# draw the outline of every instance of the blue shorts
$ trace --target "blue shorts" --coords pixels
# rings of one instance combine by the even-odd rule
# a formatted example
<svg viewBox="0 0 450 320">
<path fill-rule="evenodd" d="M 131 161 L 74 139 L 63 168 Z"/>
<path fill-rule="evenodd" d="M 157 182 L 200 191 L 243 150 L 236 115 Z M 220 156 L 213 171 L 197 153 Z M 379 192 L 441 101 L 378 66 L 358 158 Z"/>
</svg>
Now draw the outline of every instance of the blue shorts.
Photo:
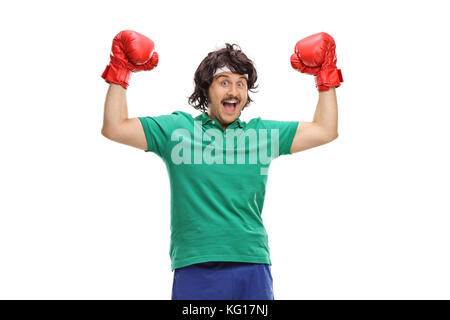
<svg viewBox="0 0 450 320">
<path fill-rule="evenodd" d="M 271 268 L 270 264 L 237 262 L 205 262 L 191 265 L 176 269 L 175 268 L 172 292 L 172 300 L 274 300 L 273 289 L 273 281 L 271 273 Z"/>
</svg>

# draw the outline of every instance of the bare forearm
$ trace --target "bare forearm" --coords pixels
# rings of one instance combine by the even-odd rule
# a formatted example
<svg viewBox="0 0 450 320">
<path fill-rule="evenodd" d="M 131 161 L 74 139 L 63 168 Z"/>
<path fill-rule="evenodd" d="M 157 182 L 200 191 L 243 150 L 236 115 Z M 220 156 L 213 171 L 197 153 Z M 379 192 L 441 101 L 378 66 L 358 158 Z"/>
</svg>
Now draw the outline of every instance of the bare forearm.
<svg viewBox="0 0 450 320">
<path fill-rule="evenodd" d="M 338 133 L 338 113 L 336 93 L 334 87 L 331 87 L 328 91 L 324 91 L 319 93 L 319 98 L 318 102 L 314 116 L 313 122 L 320 124 L 323 128 L 329 132 L 331 137 L 337 137 Z"/>
<path fill-rule="evenodd" d="M 128 112 L 126 98 L 126 89 L 121 86 L 117 84 L 111 83 L 106 96 L 104 108 L 104 116 L 103 123 L 102 132 L 106 132 L 121 125 L 128 117 Z"/>
</svg>

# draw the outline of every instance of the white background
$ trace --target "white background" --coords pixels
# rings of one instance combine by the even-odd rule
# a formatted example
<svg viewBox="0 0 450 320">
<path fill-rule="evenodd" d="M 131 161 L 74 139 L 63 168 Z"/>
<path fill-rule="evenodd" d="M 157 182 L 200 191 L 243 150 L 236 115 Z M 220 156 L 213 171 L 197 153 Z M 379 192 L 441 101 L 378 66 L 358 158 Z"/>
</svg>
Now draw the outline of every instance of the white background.
<svg viewBox="0 0 450 320">
<path fill-rule="evenodd" d="M 0 280 L 0 299 L 170 299 L 173 279 L 169 259 L 170 215 L 169 181 L 164 163 L 154 154 L 112 142 L 101 135 L 104 102 L 108 86 L 100 76 L 107 64 L 113 36 L 123 29 L 135 30 L 153 39 L 161 59 L 156 70 L 133 74 L 127 92 L 129 117 L 169 114 L 178 109 L 196 115 L 200 114 L 186 102 L 193 91 L 193 73 L 207 53 L 234 41 L 254 61 L 258 72 L 259 93 L 251 94 L 255 101 L 240 116 L 245 122 L 255 117 L 277 120 L 312 120 L 318 97 L 313 77 L 292 70 L 289 60 L 297 41 L 322 30 L 334 36 L 339 67 L 345 80 L 337 91 L 339 107 L 339 138 L 330 144 L 276 159 L 270 167 L 263 217 L 269 238 L 275 299 L 450 299 L 449 214 L 449 92 L 449 20 L 443 1 L 380 1 L 373 3 L 358 1 L 192 1 L 110 1 L 39 1 L 3 2 L 0 9 L 2 41 L 1 57 Z"/>
</svg>

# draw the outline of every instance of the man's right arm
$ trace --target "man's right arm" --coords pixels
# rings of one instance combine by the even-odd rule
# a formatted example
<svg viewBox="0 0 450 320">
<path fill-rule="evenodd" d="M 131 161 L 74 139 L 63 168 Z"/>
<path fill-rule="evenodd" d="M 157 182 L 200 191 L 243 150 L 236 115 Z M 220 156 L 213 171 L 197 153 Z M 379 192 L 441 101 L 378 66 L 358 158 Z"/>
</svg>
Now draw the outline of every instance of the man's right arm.
<svg viewBox="0 0 450 320">
<path fill-rule="evenodd" d="M 128 118 L 128 114 L 126 96 L 126 89 L 119 84 L 111 83 L 107 93 L 104 109 L 104 115 L 103 126 L 101 132 L 103 136 L 113 141 L 138 148 L 144 150 L 148 149 L 146 137 L 141 123 L 138 118 Z"/>
<path fill-rule="evenodd" d="M 159 58 L 157 53 L 154 49 L 154 42 L 149 38 L 137 32 L 130 30 L 123 30 L 116 35 L 113 40 L 110 57 L 110 62 L 101 76 L 110 85 L 105 101 L 103 126 L 101 131 L 104 136 L 114 141 L 141 149 L 147 151 L 147 146 L 146 135 L 139 119 L 135 118 L 129 119 L 128 114 L 126 98 L 126 89 L 129 83 L 129 79 L 132 72 L 145 71 L 151 70 L 157 66 Z"/>
</svg>

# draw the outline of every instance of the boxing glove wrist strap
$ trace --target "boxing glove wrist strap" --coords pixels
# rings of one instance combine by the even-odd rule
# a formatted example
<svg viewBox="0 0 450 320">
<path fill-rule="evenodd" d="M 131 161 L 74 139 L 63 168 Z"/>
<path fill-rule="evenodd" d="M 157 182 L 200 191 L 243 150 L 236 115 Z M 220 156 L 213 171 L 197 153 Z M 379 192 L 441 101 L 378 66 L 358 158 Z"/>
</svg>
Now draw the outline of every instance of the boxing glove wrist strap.
<svg viewBox="0 0 450 320">
<path fill-rule="evenodd" d="M 131 72 L 126 65 L 126 64 L 112 55 L 110 55 L 111 59 L 110 63 L 105 69 L 102 75 L 106 82 L 111 83 L 115 83 L 121 85 L 126 89 L 129 81 Z"/>
</svg>

